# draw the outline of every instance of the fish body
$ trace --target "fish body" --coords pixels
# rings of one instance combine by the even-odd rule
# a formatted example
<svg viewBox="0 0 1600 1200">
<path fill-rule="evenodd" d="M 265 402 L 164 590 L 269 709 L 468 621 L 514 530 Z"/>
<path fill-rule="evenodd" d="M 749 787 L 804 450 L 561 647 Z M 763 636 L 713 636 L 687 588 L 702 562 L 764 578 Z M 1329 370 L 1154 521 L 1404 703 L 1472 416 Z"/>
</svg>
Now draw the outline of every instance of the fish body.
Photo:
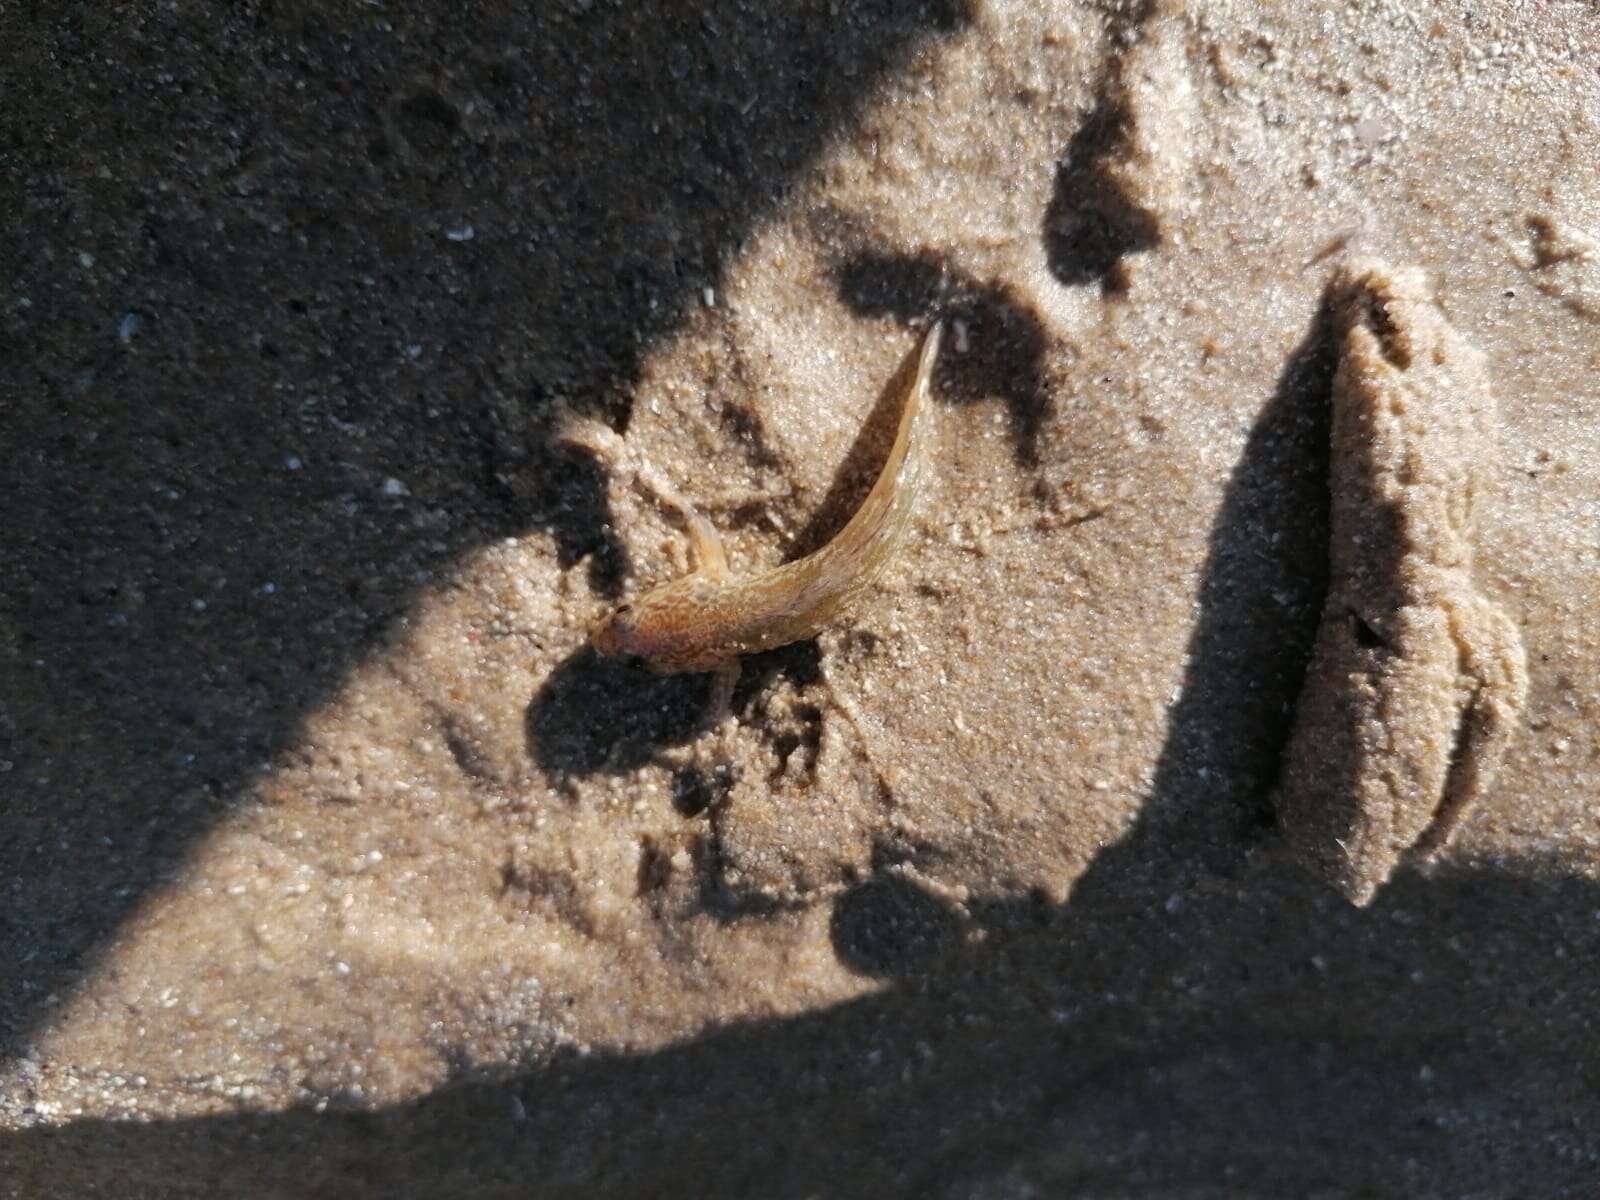
<svg viewBox="0 0 1600 1200">
<path fill-rule="evenodd" d="M 694 571 L 651 589 L 610 613 L 592 630 L 591 643 L 604 655 L 632 655 L 659 673 L 712 671 L 746 654 L 772 649 L 812 636 L 850 610 L 881 573 L 905 539 L 927 467 L 928 390 L 941 339 L 941 324 L 934 322 L 890 382 L 901 389 L 901 400 L 895 438 L 871 490 L 854 515 L 832 540 L 808 556 L 762 571 L 735 577 L 728 569 L 720 539 L 707 521 L 691 515 L 685 520 L 698 558 Z"/>
</svg>

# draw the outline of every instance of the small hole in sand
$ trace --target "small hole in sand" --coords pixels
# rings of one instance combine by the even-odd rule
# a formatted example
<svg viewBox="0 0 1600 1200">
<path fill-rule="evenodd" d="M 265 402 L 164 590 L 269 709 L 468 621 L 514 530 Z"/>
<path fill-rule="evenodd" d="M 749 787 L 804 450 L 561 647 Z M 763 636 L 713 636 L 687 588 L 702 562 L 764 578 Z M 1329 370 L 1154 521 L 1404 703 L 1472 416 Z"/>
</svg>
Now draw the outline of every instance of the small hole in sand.
<svg viewBox="0 0 1600 1200">
<path fill-rule="evenodd" d="M 1376 629 L 1359 615 L 1352 611 L 1350 615 L 1353 631 L 1357 644 L 1364 649 L 1374 649 L 1387 646 L 1387 642 Z"/>
</svg>

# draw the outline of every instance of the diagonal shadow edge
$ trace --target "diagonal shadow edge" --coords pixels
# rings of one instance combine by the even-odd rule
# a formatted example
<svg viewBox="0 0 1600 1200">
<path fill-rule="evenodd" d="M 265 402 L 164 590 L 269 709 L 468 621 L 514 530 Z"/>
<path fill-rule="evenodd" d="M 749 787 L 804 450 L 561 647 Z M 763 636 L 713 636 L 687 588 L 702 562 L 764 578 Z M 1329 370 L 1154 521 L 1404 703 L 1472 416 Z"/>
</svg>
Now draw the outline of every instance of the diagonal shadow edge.
<svg viewBox="0 0 1600 1200">
<path fill-rule="evenodd" d="M 1596 1054 L 1585 1013 L 1596 987 L 1585 965 L 1600 949 L 1600 887 L 1551 863 L 1534 861 L 1402 878 L 1374 910 L 1349 910 L 1291 871 L 1259 873 L 1249 897 L 1200 896 L 1176 910 L 1148 904 L 1041 931 L 955 962 L 936 974 L 821 1012 L 740 1023 L 648 1054 L 575 1056 L 522 1078 L 469 1081 L 378 1111 L 243 1113 L 154 1123 L 98 1120 L 0 1133 L 0 1161 L 23 1186 L 68 1183 L 80 1195 L 203 1196 L 247 1176 L 253 1196 L 559 1197 L 897 1195 L 967 1197 L 1021 1179 L 1051 1195 L 1093 1186 L 1128 1195 L 1166 1195 L 1198 1185 L 1250 1189 L 1243 1194 L 1376 1194 L 1414 1176 L 1427 1184 L 1413 1194 L 1578 1194 L 1600 1146 Z M 1516 1020 L 1484 1020 L 1511 1007 Z"/>
<path fill-rule="evenodd" d="M 1073 908 L 1091 912 L 1098 896 L 1149 894 L 1150 887 L 1183 888 L 1201 877 L 1235 877 L 1272 832 L 1270 798 L 1309 661 L 1327 584 L 1330 517 L 1329 458 L 1332 383 L 1337 360 L 1327 296 L 1323 295 L 1308 329 L 1282 369 L 1273 392 L 1255 420 L 1228 483 L 1211 532 L 1197 599 L 1197 619 L 1187 647 L 1184 677 L 1157 763 L 1151 792 L 1133 827 L 1116 845 L 1102 852 L 1073 889 Z M 1154 877 L 1156 872 L 1171 874 L 1164 886 Z"/>
<path fill-rule="evenodd" d="M 892 1194 L 964 1197 L 1003 1185 L 1164 1196 L 1202 1181 L 1271 1194 L 1379 1194 L 1409 1179 L 1417 1196 L 1539 1186 L 1546 1195 L 1578 1195 L 1600 1150 L 1600 1050 L 1587 1023 L 1598 986 L 1587 966 L 1600 951 L 1600 887 L 1555 861 L 1401 875 L 1371 910 L 1353 910 L 1301 874 L 1260 861 L 1238 882 L 1263 826 L 1265 797 L 1295 686 L 1295 630 L 1308 652 L 1327 530 L 1312 516 L 1281 556 L 1253 562 L 1247 547 L 1320 487 L 1314 449 L 1331 365 L 1316 322 L 1253 428 L 1216 522 L 1186 678 L 1148 812 L 1047 924 L 825 1012 L 741 1023 L 650 1054 L 576 1057 L 520 1078 L 470 1081 L 379 1112 L 245 1114 L 154 1124 L 97 1121 L 0 1135 L 0 1153 L 25 1181 L 70 1179 L 90 1194 L 113 1178 L 122 1195 L 207 1195 L 242 1165 L 260 1196 L 363 1194 L 442 1197 Z M 1284 678 L 1221 725 L 1205 714 L 1258 664 L 1238 661 L 1268 638 L 1284 661 Z M 1246 620 L 1268 583 L 1303 570 L 1302 595 L 1262 629 Z M 995 905 L 992 923 L 1018 929 L 1032 911 L 1011 916 Z M 1176 888 L 1177 904 L 1151 904 L 1157 883 Z M 1179 887 L 1209 877 L 1235 880 L 1228 888 Z"/>
<path fill-rule="evenodd" d="M 968 19 L 960 3 L 865 6 L 844 26 L 808 9 L 762 14 L 730 1 L 693 14 L 597 13 L 585 24 L 550 13 L 517 30 L 440 27 L 395 5 L 389 15 L 434 35 L 420 38 L 465 75 L 478 69 L 478 45 L 522 44 L 547 73 L 508 91 L 507 105 L 533 95 L 538 146 L 509 137 L 498 150 L 522 170 L 569 145 L 562 188 L 545 210 L 561 214 L 566 249 L 540 250 L 529 272 L 558 282 L 545 300 L 481 269 L 469 276 L 488 299 L 505 298 L 500 317 L 455 316 L 454 335 L 491 344 L 541 329 L 544 345 L 592 341 L 539 374 L 471 375 L 373 403 L 356 382 L 328 416 L 338 427 L 400 426 L 389 444 L 391 478 L 428 478 L 448 521 L 426 532 L 383 517 L 330 537 L 269 489 L 242 493 L 236 476 L 299 442 L 303 407 L 274 416 L 245 394 L 196 410 L 220 370 L 203 305 L 234 315 L 269 301 L 267 333 L 256 333 L 251 360 L 298 372 L 362 312 L 320 308 L 295 276 L 308 262 L 291 250 L 248 258 L 201 222 L 151 217 L 143 226 L 148 272 L 169 292 L 198 291 L 198 314 L 173 308 L 124 327 L 141 355 L 94 348 L 95 313 L 64 323 L 57 340 L 7 334 L 28 403 L 1 428 L 9 461 L 40 464 L 0 482 L 5 509 L 33 514 L 23 542 L 0 553 L 47 546 L 4 607 L 9 653 L 0 667 L 25 744 L 14 776 L 39 782 L 0 814 L 0 868 L 11 888 L 0 912 L 0 948 L 12 966 L 0 1000 L 0 1060 L 24 1055 L 52 1000 L 92 969 L 99 951 L 141 899 L 182 864 L 188 845 L 229 812 L 344 675 L 411 605 L 420 585 L 475 545 L 549 521 L 572 559 L 603 552 L 603 515 L 582 479 L 527 497 L 505 482 L 528 468 L 519 392 L 535 416 L 559 394 L 610 413 L 627 391 L 643 346 L 665 335 L 796 176 L 927 39 L 958 30 Z M 138 538 L 147 524 L 187 551 L 180 574 L 190 594 L 249 570 L 307 576 L 303 590 L 282 588 L 270 638 L 252 644 L 235 623 L 256 619 L 248 607 L 183 602 L 183 615 L 140 625 L 107 542 Z M 216 86 L 217 116 L 286 142 L 303 227 L 420 290 L 432 269 L 385 233 L 339 221 L 337 188 L 299 180 L 327 135 L 295 111 L 233 112 L 237 88 Z M 378 181 L 401 178 L 424 211 L 444 210 L 451 166 L 483 169 L 482 150 L 467 144 L 445 98 L 426 90 L 393 119 L 416 125 L 403 152 L 372 147 Z M 648 159 L 668 185 L 651 205 L 682 223 L 701 260 L 690 268 L 635 247 L 618 262 L 605 257 L 632 240 L 638 205 L 616 202 L 614 160 L 662 142 L 654 126 L 676 124 L 676 156 Z M 87 441 L 74 425 L 106 416 L 51 373 L 57 347 L 106 380 L 133 382 L 161 400 L 132 416 L 118 411 Z M 352 507 L 348 464 L 288 455 L 292 470 L 335 515 Z M 142 494 L 165 477 L 194 479 L 195 516 L 155 511 Z M 92 763 L 117 781 L 116 795 L 49 748 L 66 730 L 94 753 Z M 229 32 L 275 63 L 282 29 L 248 22 Z M 286 522 L 295 558 L 279 563 L 259 531 Z M 338 46 L 329 20 L 307 18 L 301 46 Z M 43 177 L 55 151 L 43 140 L 23 147 Z M 104 109 L 103 122 L 173 120 L 164 107 L 130 117 Z M 385 60 L 390 86 L 400 87 L 413 66 Z M 443 456 L 436 412 L 457 420 Z M 109 509 L 128 516 L 102 533 L 94 515 Z M 376 223 L 405 219 L 405 195 L 381 214 Z M 87 611 L 58 618 L 61 598 L 74 595 Z M 77 132 L 84 145 L 109 137 L 110 124 Z M 58 660 L 70 663 L 67 676 L 35 677 Z"/>
</svg>

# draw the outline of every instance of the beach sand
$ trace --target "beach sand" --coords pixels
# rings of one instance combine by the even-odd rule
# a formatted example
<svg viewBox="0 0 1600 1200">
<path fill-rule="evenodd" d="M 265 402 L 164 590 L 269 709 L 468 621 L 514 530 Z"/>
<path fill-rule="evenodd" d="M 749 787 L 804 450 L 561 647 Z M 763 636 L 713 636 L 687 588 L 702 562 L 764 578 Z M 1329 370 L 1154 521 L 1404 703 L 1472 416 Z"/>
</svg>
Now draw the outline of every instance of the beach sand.
<svg viewBox="0 0 1600 1200">
<path fill-rule="evenodd" d="M 1600 1174 L 1600 256 L 1600 19 L 1591 5 L 931 3 L 479 6 L 262 3 L 227 12 L 145 3 L 1 15 L 0 388 L 0 1196 L 1582 1196 Z M 881 388 L 932 319 L 944 319 L 925 492 L 904 550 L 851 620 L 745 662 L 727 727 L 702 731 L 709 676 L 656 676 L 587 648 L 594 620 L 679 567 L 672 515 L 566 435 L 598 419 L 718 527 L 740 572 L 819 546 L 862 498 L 886 439 Z M 1448 415 L 1393 444 L 1448 465 L 1443 507 L 1472 490 L 1441 611 L 1468 611 L 1507 667 L 1488 676 L 1432 633 L 1396 643 L 1433 692 L 1380 665 L 1357 727 L 1345 648 L 1312 653 L 1328 595 L 1376 597 L 1331 568 L 1335 487 L 1363 488 L 1332 408 L 1387 398 L 1333 312 L 1359 263 L 1403 279 L 1417 328 L 1449 347 L 1405 394 Z M 1428 843 L 1482 687 L 1509 700 L 1492 780 Z M 1367 664 L 1403 602 L 1385 590 L 1347 652 Z M 1439 546 L 1425 500 L 1411 565 Z M 1341 828 L 1387 838 L 1358 854 Z"/>
</svg>

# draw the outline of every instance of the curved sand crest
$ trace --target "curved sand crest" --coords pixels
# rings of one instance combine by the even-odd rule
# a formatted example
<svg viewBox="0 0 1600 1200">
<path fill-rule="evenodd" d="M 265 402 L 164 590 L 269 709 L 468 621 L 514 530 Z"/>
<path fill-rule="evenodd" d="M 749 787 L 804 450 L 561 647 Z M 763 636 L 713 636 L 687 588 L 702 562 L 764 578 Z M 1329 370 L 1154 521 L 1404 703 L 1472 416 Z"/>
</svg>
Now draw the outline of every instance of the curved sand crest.
<svg viewBox="0 0 1600 1200">
<path fill-rule="evenodd" d="M 1527 699 L 1527 668 L 1519 631 L 1502 609 L 1481 594 L 1472 576 L 1482 506 L 1498 488 L 1501 457 L 1483 356 L 1450 327 L 1430 298 L 1422 272 L 1360 262 L 1342 271 L 1329 288 L 1338 357 L 1332 396 L 1332 558 L 1328 596 L 1286 758 L 1276 806 L 1286 835 L 1299 854 L 1357 904 L 1366 904 L 1412 846 L 1435 858 L 1491 786 Z"/>
</svg>

